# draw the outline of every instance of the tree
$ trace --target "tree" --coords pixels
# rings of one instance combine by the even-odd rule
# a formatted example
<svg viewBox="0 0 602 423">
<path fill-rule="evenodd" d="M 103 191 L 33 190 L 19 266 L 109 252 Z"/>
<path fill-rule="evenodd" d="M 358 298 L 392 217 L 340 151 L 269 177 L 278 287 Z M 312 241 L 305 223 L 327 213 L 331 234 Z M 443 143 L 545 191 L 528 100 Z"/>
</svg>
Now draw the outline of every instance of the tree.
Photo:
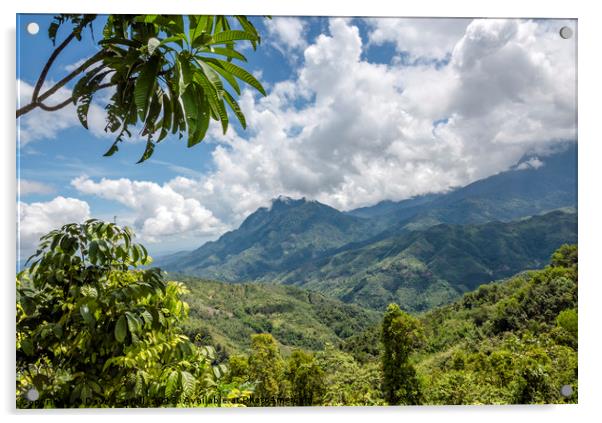
<svg viewBox="0 0 602 423">
<path fill-rule="evenodd" d="M 284 369 L 284 362 L 281 356 L 275 339 L 269 334 L 256 334 L 251 336 L 251 352 L 248 359 L 249 373 L 250 380 L 255 383 L 254 397 L 262 404 L 275 402 L 283 392 L 282 382 Z"/>
<path fill-rule="evenodd" d="M 339 350 L 331 344 L 327 343 L 324 350 L 316 354 L 317 363 L 324 372 L 324 391 L 321 402 L 325 405 L 383 405 L 382 397 L 380 392 L 381 378 L 381 373 L 377 362 L 371 362 L 361 366 L 354 359 L 352 355 Z"/>
<path fill-rule="evenodd" d="M 69 224 L 42 237 L 38 251 L 29 259 L 30 267 L 17 275 L 17 403 L 19 407 L 140 406 L 156 406 L 181 403 L 192 404 L 205 401 L 211 394 L 215 381 L 210 348 L 197 348 L 181 332 L 179 324 L 187 315 L 188 307 L 179 297 L 187 291 L 180 282 L 166 282 L 158 269 L 135 270 L 137 266 L 149 264 L 151 260 L 143 246 L 133 243 L 131 230 L 97 220 L 89 220 L 82 224 Z M 37 394 L 39 399 L 33 402 L 26 400 L 27 392 Z"/>
<path fill-rule="evenodd" d="M 382 358 L 383 380 L 383 391 L 386 401 L 390 404 L 419 404 L 421 400 L 421 391 L 415 368 L 410 362 L 410 354 L 419 346 L 422 336 L 422 331 L 419 321 L 403 311 L 395 304 L 390 304 L 385 313 L 382 326 L 382 337 L 383 351 Z"/>
<path fill-rule="evenodd" d="M 99 49 L 74 70 L 49 88 L 44 88 L 48 73 L 63 50 L 75 40 L 81 40 L 85 29 L 92 31 L 92 24 L 98 21 L 98 15 L 61 14 L 55 17 L 48 30 L 49 39 L 56 45 L 59 28 L 71 23 L 68 34 L 56 47 L 45 64 L 34 87 L 30 103 L 19 108 L 16 113 L 17 118 L 37 108 L 50 112 L 58 110 L 72 103 L 76 105 L 77 115 L 82 125 L 88 129 L 87 115 L 94 96 L 103 89 L 111 88 L 113 92 L 106 106 L 106 131 L 116 135 L 115 141 L 104 155 L 109 156 L 115 153 L 126 136 L 130 137 L 132 128 L 141 128 L 141 135 L 147 138 L 146 148 L 139 161 L 147 160 L 153 153 L 155 146 L 171 132 L 181 138 L 187 133 L 187 146 L 192 147 L 204 139 L 211 119 L 220 122 L 223 132 L 227 131 L 232 112 L 242 127 L 246 127 L 245 117 L 228 86 L 239 96 L 241 80 L 265 95 L 265 91 L 259 81 L 245 69 L 233 63 L 234 59 L 245 63 L 246 58 L 237 48 L 241 42 L 249 41 L 254 50 L 260 42 L 259 33 L 252 23 L 244 16 L 118 15 L 108 15 L 98 45 Z M 52 105 L 46 104 L 60 88 L 76 80 L 71 96 Z"/>
<path fill-rule="evenodd" d="M 553 254 L 551 258 L 551 265 L 555 267 L 565 267 L 567 268 L 576 267 L 578 262 L 578 249 L 577 245 L 573 244 L 573 245 L 564 244 L 557 249 Z"/>
<path fill-rule="evenodd" d="M 287 360 L 285 375 L 290 384 L 291 396 L 295 405 L 304 406 L 310 406 L 319 403 L 324 389 L 324 372 L 313 355 L 302 350 L 294 350 L 291 355 Z"/>
<path fill-rule="evenodd" d="M 249 378 L 249 367 L 248 358 L 243 355 L 233 355 L 228 358 L 229 371 L 226 378 L 228 382 L 232 383 L 241 384 L 247 383 Z"/>
</svg>

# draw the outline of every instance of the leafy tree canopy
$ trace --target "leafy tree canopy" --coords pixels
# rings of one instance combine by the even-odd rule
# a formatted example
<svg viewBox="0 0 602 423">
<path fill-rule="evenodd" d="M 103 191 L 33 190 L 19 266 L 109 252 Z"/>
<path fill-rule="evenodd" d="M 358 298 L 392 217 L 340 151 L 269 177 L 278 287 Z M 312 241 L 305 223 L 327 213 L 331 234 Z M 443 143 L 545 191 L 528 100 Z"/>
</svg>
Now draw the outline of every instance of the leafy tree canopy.
<svg viewBox="0 0 602 423">
<path fill-rule="evenodd" d="M 246 57 L 239 51 L 241 42 L 249 42 L 254 50 L 260 42 L 260 34 L 246 16 L 109 15 L 97 44 L 99 49 L 72 72 L 48 89 L 42 90 L 49 72 L 59 54 L 74 40 L 81 40 L 83 32 L 97 22 L 97 15 L 57 15 L 49 27 L 48 36 L 56 44 L 59 28 L 69 23 L 69 32 L 65 39 L 57 45 L 40 74 L 33 91 L 30 103 L 17 110 L 17 118 L 37 108 L 49 111 L 58 110 L 72 103 L 76 105 L 77 115 L 82 125 L 88 129 L 88 112 L 94 96 L 101 90 L 111 88 L 112 94 L 106 106 L 106 131 L 115 134 L 115 140 L 104 156 L 110 156 L 118 151 L 119 144 L 136 129 L 148 140 L 139 162 L 147 160 L 153 153 L 156 145 L 171 133 L 180 137 L 187 136 L 187 147 L 193 147 L 205 138 L 211 119 L 220 122 L 223 133 L 227 131 L 232 114 L 245 129 L 246 120 L 235 98 L 241 91 L 240 81 L 265 94 L 265 90 L 255 77 L 236 62 L 246 62 Z M 77 80 L 70 97 L 51 106 L 46 103 L 62 87 L 73 80 Z"/>
<path fill-rule="evenodd" d="M 154 406 L 203 403 L 215 394 L 214 388 L 225 368 L 211 366 L 213 351 L 209 348 L 197 348 L 180 332 L 179 323 L 187 316 L 188 306 L 179 299 L 187 290 L 180 282 L 166 282 L 158 269 L 134 270 L 136 266 L 150 264 L 150 258 L 143 246 L 132 243 L 132 232 L 94 219 L 81 224 L 69 224 L 42 237 L 39 249 L 30 259 L 30 267 L 17 275 L 17 403 L 19 407 L 138 406 Z M 33 391 L 38 401 L 29 401 Z"/>
</svg>

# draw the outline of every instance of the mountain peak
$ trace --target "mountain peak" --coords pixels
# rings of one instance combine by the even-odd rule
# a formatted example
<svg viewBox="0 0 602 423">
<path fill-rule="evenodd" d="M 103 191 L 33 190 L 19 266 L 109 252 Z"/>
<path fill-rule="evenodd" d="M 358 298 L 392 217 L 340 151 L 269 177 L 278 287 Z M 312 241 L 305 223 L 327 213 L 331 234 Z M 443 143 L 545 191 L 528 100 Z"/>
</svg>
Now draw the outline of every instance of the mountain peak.
<svg viewBox="0 0 602 423">
<path fill-rule="evenodd" d="M 287 208 L 286 209 L 297 207 L 309 203 L 313 203 L 316 201 L 307 200 L 306 197 L 297 198 L 297 199 L 289 197 L 290 196 L 281 195 L 271 200 L 270 206 L 268 207 L 268 211 L 269 211 Z"/>
</svg>

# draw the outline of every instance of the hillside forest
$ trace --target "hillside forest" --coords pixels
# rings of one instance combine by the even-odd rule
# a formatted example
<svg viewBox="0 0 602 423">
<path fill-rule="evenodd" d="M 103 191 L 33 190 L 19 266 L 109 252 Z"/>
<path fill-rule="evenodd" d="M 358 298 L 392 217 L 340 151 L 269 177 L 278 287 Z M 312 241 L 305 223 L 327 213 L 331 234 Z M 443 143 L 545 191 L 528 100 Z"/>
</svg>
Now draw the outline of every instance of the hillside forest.
<svg viewBox="0 0 602 423">
<path fill-rule="evenodd" d="M 152 261 L 143 246 L 133 243 L 131 230 L 92 219 L 85 224 L 68 224 L 44 237 L 28 268 L 17 276 L 17 403 L 19 407 L 257 406 L 571 403 L 577 401 L 577 246 L 564 244 L 554 252 L 544 269 L 520 272 L 510 278 L 485 284 L 449 304 L 419 313 L 408 313 L 392 302 L 381 313 L 296 287 L 261 284 L 230 284 L 191 278 L 166 279 L 167 274 L 147 265 Z M 561 386 L 571 387 L 570 396 L 561 395 Z"/>
</svg>

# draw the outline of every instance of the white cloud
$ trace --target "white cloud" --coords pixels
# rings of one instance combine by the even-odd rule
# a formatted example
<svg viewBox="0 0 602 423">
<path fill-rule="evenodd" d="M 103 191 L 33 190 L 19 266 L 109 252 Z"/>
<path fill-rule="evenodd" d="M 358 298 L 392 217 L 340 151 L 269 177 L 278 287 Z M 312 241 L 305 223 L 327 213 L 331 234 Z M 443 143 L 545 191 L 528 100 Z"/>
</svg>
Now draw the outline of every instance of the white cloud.
<svg viewBox="0 0 602 423">
<path fill-rule="evenodd" d="M 85 177 L 80 177 L 73 180 L 71 184 L 81 193 L 96 196 L 121 203 L 133 211 L 134 215 L 133 225 L 141 239 L 150 242 L 156 242 L 174 235 L 183 236 L 210 237 L 224 231 L 225 227 L 211 212 L 202 206 L 197 199 L 186 197 L 172 189 L 168 184 L 160 185 L 152 182 L 140 181 L 132 181 L 125 178 L 114 180 L 104 178 L 97 182 Z"/>
<path fill-rule="evenodd" d="M 306 23 L 303 19 L 295 17 L 275 17 L 265 22 L 268 34 L 267 38 L 271 45 L 285 55 L 291 54 L 296 58 L 297 56 L 295 50 L 302 49 L 307 46 L 307 42 L 305 38 L 305 33 L 307 29 Z"/>
<path fill-rule="evenodd" d="M 345 19 L 331 19 L 328 34 L 323 34 L 304 50 L 304 61 L 295 79 L 276 83 L 267 97 L 258 99 L 246 91 L 239 100 L 250 124 L 246 140 L 231 130 L 225 138 L 211 132 L 220 143 L 213 153 L 214 171 L 200 178 L 176 178 L 163 186 L 187 199 L 194 199 L 226 225 L 235 226 L 247 215 L 277 195 L 306 196 L 346 210 L 385 199 L 401 199 L 427 192 L 441 191 L 508 169 L 526 152 L 575 136 L 574 107 L 574 46 L 559 41 L 556 30 L 530 21 L 477 20 L 467 25 L 465 33 L 450 38 L 444 45 L 452 52 L 449 65 L 437 68 L 425 63 L 412 67 L 369 63 L 361 59 L 362 43 L 358 29 Z M 449 33 L 449 21 L 431 20 L 430 25 L 443 25 L 443 33 Z"/>
<path fill-rule="evenodd" d="M 472 21 L 468 19 L 408 18 L 367 18 L 366 20 L 371 29 L 369 36 L 369 43 L 375 45 L 381 45 L 388 41 L 395 44 L 396 52 L 407 53 L 411 62 L 421 59 L 426 60 L 441 60 L 446 58 L 452 51 L 456 42 L 463 36 L 467 25 Z"/>
<path fill-rule="evenodd" d="M 71 72 L 75 70 L 83 64 L 87 59 L 88 58 L 83 58 L 71 64 L 64 66 L 64 68 L 67 72 Z"/>
<path fill-rule="evenodd" d="M 425 63 L 410 67 L 368 63 L 361 59 L 362 43 L 357 29 L 348 20 L 334 19 L 330 21 L 330 35 L 323 34 L 305 50 L 303 63 L 296 79 L 275 84 L 268 97 L 257 100 L 245 93 L 240 100 L 253 134 L 247 140 L 230 135 L 225 146 L 218 147 L 213 155 L 216 171 L 195 184 L 196 196 L 218 216 L 232 211 L 236 221 L 279 194 L 315 198 L 339 208 L 348 209 L 387 199 L 397 199 L 465 184 L 509 168 L 526 152 L 543 148 L 561 140 L 575 138 L 575 45 L 559 40 L 556 28 L 530 21 L 477 20 L 466 26 L 466 31 L 447 40 L 445 49 L 452 52 L 449 65 L 438 68 Z M 444 20 L 431 21 L 431 25 L 451 26 Z M 308 99 L 308 105 L 298 107 L 297 103 Z M 436 51 L 423 46 L 421 51 Z"/>
<path fill-rule="evenodd" d="M 375 64 L 362 59 L 363 44 L 357 27 L 345 19 L 331 19 L 328 34 L 321 35 L 303 51 L 303 60 L 294 79 L 275 83 L 267 97 L 259 98 L 245 90 L 239 100 L 250 126 L 242 138 L 234 129 L 222 137 L 214 125 L 210 133 L 217 146 L 212 154 L 214 170 L 202 176 L 189 173 L 163 184 L 125 179 L 103 179 L 96 181 L 82 176 L 71 183 L 81 192 L 121 203 L 133 211 L 132 223 L 144 239 L 157 242 L 187 236 L 214 237 L 225 229 L 235 227 L 250 213 L 280 195 L 295 197 L 306 196 L 342 209 L 364 206 L 386 199 L 398 200 L 423 193 L 443 191 L 508 169 L 527 152 L 540 153 L 566 139 L 576 139 L 575 106 L 575 44 L 558 37 L 557 25 L 574 25 L 569 21 L 539 22 L 516 20 L 474 20 L 459 34 L 451 33 L 446 20 L 435 20 L 431 25 L 443 25 L 441 32 L 447 34 L 443 49 L 450 52 L 449 63 L 442 67 L 419 61 L 415 66 Z M 424 44 L 413 51 L 437 55 L 437 48 Z M 431 36 L 431 43 L 438 44 L 439 37 Z"/>
<path fill-rule="evenodd" d="M 90 217 L 90 209 L 88 204 L 84 201 L 73 198 L 67 198 L 59 196 L 48 202 L 36 202 L 32 203 L 18 202 L 18 238 L 20 242 L 20 253 L 23 258 L 34 250 L 38 243 L 40 237 L 52 230 L 60 227 L 65 224 L 75 222 L 82 222 Z"/>
<path fill-rule="evenodd" d="M 59 110 L 50 112 L 37 108 L 19 118 L 18 123 L 18 134 L 20 141 L 22 147 L 33 141 L 56 138 L 59 133 L 64 130 L 73 127 L 80 127 L 81 125 L 77 117 L 75 105 L 70 104 Z M 88 119 L 88 123 L 90 130 L 95 137 L 109 137 L 113 135 L 104 132 L 105 122 L 105 114 L 103 108 L 96 103 L 92 103 L 89 110 Z M 17 80 L 18 92 L 18 108 L 30 103 L 33 90 L 33 86 L 22 80 Z M 58 104 L 71 96 L 71 90 L 64 87 L 58 90 L 47 102 L 48 105 Z M 48 88 L 53 84 L 45 84 L 44 87 Z"/>
<path fill-rule="evenodd" d="M 538 158 L 537 157 L 533 157 L 526 161 L 522 162 L 514 168 L 516 170 L 540 169 L 538 168 L 543 167 L 545 163 Z"/>
<path fill-rule="evenodd" d="M 32 194 L 50 194 L 55 192 L 55 188 L 51 185 L 36 181 L 25 179 L 19 179 L 18 182 L 19 192 L 21 196 L 24 196 Z"/>
</svg>

